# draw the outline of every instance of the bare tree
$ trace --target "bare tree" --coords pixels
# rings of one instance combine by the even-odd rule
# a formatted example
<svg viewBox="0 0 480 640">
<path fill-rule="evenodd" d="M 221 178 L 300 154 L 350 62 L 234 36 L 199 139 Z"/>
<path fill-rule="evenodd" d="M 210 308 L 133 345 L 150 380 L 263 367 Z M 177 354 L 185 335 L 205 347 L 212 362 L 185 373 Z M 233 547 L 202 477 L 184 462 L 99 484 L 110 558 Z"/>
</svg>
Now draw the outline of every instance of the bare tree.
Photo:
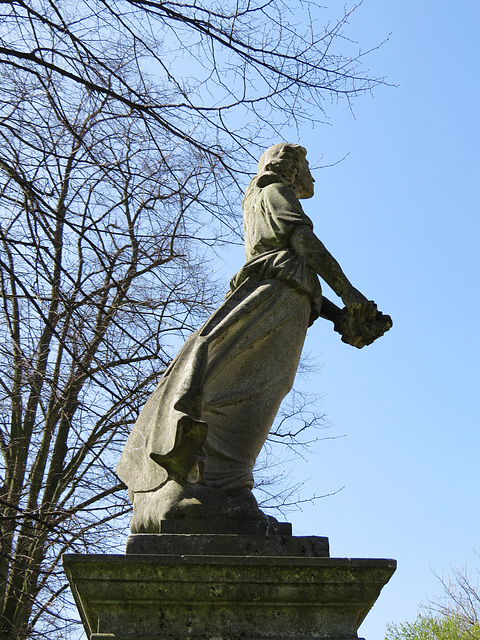
<svg viewBox="0 0 480 640">
<path fill-rule="evenodd" d="M 54 0 L 16 1 L 1 4 L 0 61 L 3 87 L 0 102 L 0 195 L 3 214 L 0 225 L 1 365 L 0 445 L 2 453 L 0 594 L 0 625 L 4 636 L 18 639 L 52 633 L 69 622 L 61 607 L 66 587 L 58 564 L 65 549 L 92 550 L 109 548 L 129 506 L 113 469 L 130 426 L 171 356 L 170 341 L 196 327 L 218 298 L 205 267 L 205 250 L 236 232 L 239 220 L 234 211 L 249 158 L 287 122 L 321 114 L 326 96 L 351 98 L 379 83 L 360 71 L 361 54 L 350 58 L 332 52 L 349 16 L 317 33 L 307 11 L 316 5 L 305 2 L 306 14 L 295 25 L 292 12 L 282 1 L 242 2 L 207 8 L 197 3 L 84 0 L 72 5 Z"/>
<path fill-rule="evenodd" d="M 465 627 L 471 629 L 480 637 L 480 573 L 479 554 L 475 553 L 477 563 L 467 562 L 459 568 L 453 568 L 449 577 L 437 576 L 443 588 L 443 593 L 430 603 L 430 609 L 444 617 L 453 617 L 462 621 Z"/>
<path fill-rule="evenodd" d="M 480 567 L 468 562 L 463 567 L 453 569 L 448 577 L 437 576 L 442 588 L 442 593 L 434 598 L 426 605 L 421 607 L 422 611 L 412 623 L 407 622 L 387 626 L 386 640 L 480 640 Z M 480 556 L 476 553 L 477 561 Z"/>
<path fill-rule="evenodd" d="M 361 66 L 364 51 L 348 57 L 337 51 L 338 42 L 345 48 L 349 42 L 342 36 L 351 11 L 346 11 L 337 22 L 321 26 L 317 23 L 322 7 L 314 1 L 289 3 L 279 0 L 238 0 L 230 3 L 168 2 L 149 0 L 80 1 L 73 6 L 53 0 L 17 1 L 3 5 L 4 35 L 0 44 L 0 61 L 5 68 L 34 78 L 48 71 L 53 77 L 67 79 L 98 95 L 110 98 L 142 118 L 147 126 L 154 122 L 170 136 L 218 158 L 225 165 L 235 169 L 245 156 L 239 150 L 251 150 L 253 141 L 260 145 L 281 133 L 282 125 L 322 119 L 326 99 L 352 98 L 373 88 L 384 80 L 371 77 Z M 121 73 L 116 64 L 119 59 L 128 66 L 128 73 Z"/>
<path fill-rule="evenodd" d="M 174 160 L 174 148 L 167 157 L 178 166 L 175 176 L 155 150 L 149 148 L 149 138 L 136 118 L 120 118 L 107 98 L 84 95 L 81 103 L 60 114 L 50 107 L 48 94 L 35 85 L 27 97 L 38 113 L 33 123 L 25 118 L 21 103 L 9 116 L 8 127 L 17 131 L 15 136 L 3 135 L 7 153 L 1 163 L 5 178 L 2 185 L 3 218 L 0 230 L 1 252 L 1 290 L 4 319 L 0 348 L 3 370 L 1 427 L 5 477 L 1 494 L 3 522 L 2 561 L 4 620 L 22 637 L 48 607 L 54 593 L 38 598 L 39 589 L 52 590 L 50 577 L 56 568 L 62 551 L 76 538 L 85 545 L 89 529 L 96 524 L 95 537 L 106 531 L 100 526 L 123 512 L 124 506 L 116 495 L 121 488 L 112 471 L 119 445 L 151 387 L 168 360 L 167 333 L 192 328 L 212 300 L 200 258 L 190 239 L 202 236 L 199 208 L 210 174 L 194 156 Z"/>
</svg>

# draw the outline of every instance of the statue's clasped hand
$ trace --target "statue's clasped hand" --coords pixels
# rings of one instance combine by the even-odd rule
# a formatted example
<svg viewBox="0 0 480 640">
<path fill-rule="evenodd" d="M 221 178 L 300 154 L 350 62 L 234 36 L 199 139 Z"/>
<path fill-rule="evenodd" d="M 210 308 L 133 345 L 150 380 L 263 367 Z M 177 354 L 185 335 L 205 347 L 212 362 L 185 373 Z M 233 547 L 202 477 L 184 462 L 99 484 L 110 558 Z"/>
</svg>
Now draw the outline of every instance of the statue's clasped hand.
<svg viewBox="0 0 480 640">
<path fill-rule="evenodd" d="M 347 305 L 341 311 L 334 323 L 334 330 L 338 332 L 341 336 L 342 341 L 358 348 L 361 348 L 372 343 L 392 327 L 393 323 L 391 317 L 378 311 L 376 303 L 368 300 L 361 294 L 354 290 L 363 299 L 359 300 L 357 296 L 353 295 L 350 297 L 358 299 L 355 301 L 348 301 Z"/>
</svg>

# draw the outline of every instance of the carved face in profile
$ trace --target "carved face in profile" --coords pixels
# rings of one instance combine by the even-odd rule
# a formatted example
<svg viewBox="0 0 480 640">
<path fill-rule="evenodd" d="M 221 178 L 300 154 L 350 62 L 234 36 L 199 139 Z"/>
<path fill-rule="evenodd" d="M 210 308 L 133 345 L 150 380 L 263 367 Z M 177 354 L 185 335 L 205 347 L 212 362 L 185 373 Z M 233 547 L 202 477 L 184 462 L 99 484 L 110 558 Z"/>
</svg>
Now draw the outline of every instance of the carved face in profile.
<svg viewBox="0 0 480 640">
<path fill-rule="evenodd" d="M 304 199 L 311 198 L 314 194 L 314 180 L 309 168 L 309 163 L 304 157 L 298 166 L 294 182 L 292 187 L 298 199 Z"/>
</svg>

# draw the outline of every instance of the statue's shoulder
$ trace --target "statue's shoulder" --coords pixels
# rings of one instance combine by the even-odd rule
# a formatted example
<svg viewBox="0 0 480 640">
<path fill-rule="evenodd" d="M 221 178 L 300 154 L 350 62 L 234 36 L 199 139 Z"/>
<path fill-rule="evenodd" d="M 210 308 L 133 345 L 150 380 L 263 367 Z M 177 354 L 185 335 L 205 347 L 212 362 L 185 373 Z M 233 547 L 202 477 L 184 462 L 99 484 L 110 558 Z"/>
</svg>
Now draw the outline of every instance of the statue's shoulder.
<svg viewBox="0 0 480 640">
<path fill-rule="evenodd" d="M 303 213 L 302 208 L 292 188 L 284 183 L 279 181 L 278 178 L 266 183 L 262 180 L 252 181 L 247 190 L 243 202 L 244 211 L 254 210 L 258 213 L 259 209 L 271 214 L 280 211 L 292 211 L 298 213 Z"/>
<path fill-rule="evenodd" d="M 264 198 L 268 208 L 275 210 L 290 210 L 295 212 L 304 213 L 301 205 L 292 188 L 284 183 L 279 182 L 275 182 L 270 184 L 262 189 Z"/>
</svg>

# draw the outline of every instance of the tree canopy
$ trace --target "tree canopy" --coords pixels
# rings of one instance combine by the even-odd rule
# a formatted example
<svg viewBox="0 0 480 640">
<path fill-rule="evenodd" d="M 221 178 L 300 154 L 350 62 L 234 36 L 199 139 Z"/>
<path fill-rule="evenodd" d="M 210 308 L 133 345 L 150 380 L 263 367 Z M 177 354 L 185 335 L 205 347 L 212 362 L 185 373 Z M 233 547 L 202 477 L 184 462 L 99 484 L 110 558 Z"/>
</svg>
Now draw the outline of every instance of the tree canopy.
<svg viewBox="0 0 480 640">
<path fill-rule="evenodd" d="M 321 7 L 315 2 L 286 3 L 281 0 L 262 0 L 204 4 L 197 2 L 157 2 L 150 0 L 78 1 L 75 5 L 65 2 L 35 0 L 31 2 L 16 1 L 3 6 L 3 35 L 0 48 L 0 62 L 12 78 L 18 76 L 35 81 L 47 76 L 51 79 L 69 81 L 70 85 L 112 100 L 127 113 L 134 112 L 146 123 L 154 123 L 178 143 L 190 145 L 199 151 L 218 158 L 227 166 L 237 167 L 239 150 L 271 140 L 281 132 L 282 124 L 321 119 L 327 99 L 351 98 L 376 86 L 381 80 L 370 76 L 362 67 L 363 52 L 348 56 L 337 50 L 338 45 L 348 46 L 343 33 L 351 11 L 347 11 L 335 22 L 322 25 L 319 21 Z"/>
</svg>

